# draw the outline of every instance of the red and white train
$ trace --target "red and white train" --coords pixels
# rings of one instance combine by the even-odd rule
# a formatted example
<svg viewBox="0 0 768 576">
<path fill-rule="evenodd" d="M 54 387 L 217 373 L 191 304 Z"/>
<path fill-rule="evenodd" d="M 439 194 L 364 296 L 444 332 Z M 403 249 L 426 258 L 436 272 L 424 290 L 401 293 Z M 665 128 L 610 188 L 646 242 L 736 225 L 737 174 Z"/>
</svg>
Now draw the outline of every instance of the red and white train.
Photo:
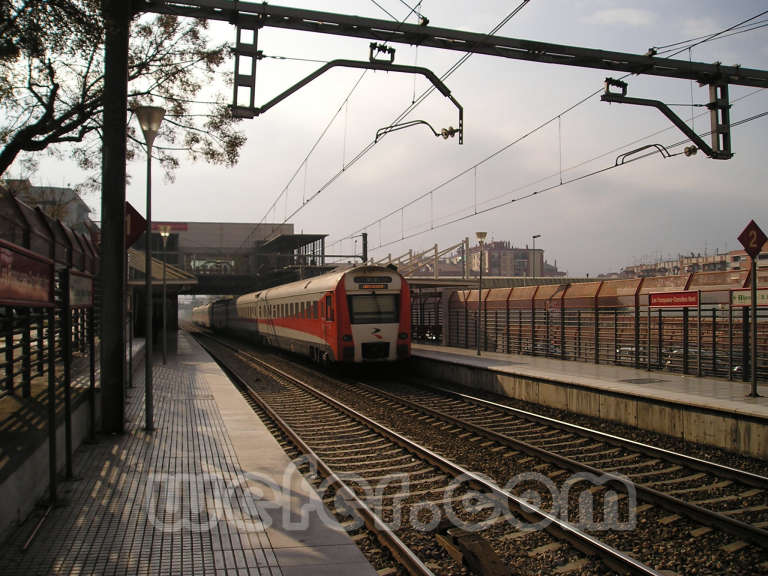
<svg viewBox="0 0 768 576">
<path fill-rule="evenodd" d="M 198 325 L 216 331 L 229 331 L 252 340 L 308 356 L 319 362 L 361 363 L 403 360 L 411 356 L 411 339 L 410 296 L 407 281 L 393 268 L 375 266 L 358 266 L 339 269 L 314 277 L 229 299 L 218 301 L 193 309 L 193 321 Z"/>
</svg>

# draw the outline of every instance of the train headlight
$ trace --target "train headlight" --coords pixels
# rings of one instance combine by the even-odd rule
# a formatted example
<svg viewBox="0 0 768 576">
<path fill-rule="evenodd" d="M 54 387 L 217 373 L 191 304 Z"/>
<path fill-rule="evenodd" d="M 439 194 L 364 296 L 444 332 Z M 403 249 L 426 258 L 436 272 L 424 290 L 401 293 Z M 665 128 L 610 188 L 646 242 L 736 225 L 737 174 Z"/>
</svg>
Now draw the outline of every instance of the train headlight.
<svg viewBox="0 0 768 576">
<path fill-rule="evenodd" d="M 352 341 L 352 336 L 348 334 L 344 334 L 342 338 L 343 341 L 348 342 Z"/>
<path fill-rule="evenodd" d="M 399 339 L 404 340 L 408 338 L 408 333 L 404 332 L 400 332 L 402 333 L 399 333 Z"/>
</svg>

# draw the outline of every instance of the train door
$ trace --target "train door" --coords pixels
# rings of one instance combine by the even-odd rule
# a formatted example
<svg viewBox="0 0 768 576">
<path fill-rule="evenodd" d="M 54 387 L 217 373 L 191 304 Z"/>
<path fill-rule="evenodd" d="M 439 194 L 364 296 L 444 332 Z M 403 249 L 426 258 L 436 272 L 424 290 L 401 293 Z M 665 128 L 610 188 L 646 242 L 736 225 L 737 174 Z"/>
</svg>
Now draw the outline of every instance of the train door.
<svg viewBox="0 0 768 576">
<path fill-rule="evenodd" d="M 334 327 L 335 319 L 336 316 L 334 307 L 333 296 L 332 294 L 326 294 L 324 297 L 322 307 L 323 312 L 322 317 L 322 332 L 324 342 L 335 352 L 334 340 L 336 336 L 336 331 Z"/>
</svg>

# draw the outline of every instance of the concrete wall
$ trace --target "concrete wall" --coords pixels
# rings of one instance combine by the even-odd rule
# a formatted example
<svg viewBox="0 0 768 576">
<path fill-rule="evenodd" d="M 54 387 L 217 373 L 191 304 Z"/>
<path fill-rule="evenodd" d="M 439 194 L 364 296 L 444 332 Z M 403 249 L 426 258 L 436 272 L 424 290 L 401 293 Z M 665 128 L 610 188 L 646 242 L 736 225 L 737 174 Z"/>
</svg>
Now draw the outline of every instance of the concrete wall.
<svg viewBox="0 0 768 576">
<path fill-rule="evenodd" d="M 414 357 L 414 367 L 418 373 L 469 387 L 476 388 L 525 401 L 607 420 L 684 439 L 691 442 L 706 444 L 757 458 L 768 458 L 768 421 L 742 415 L 628 395 L 542 379 L 521 376 L 433 360 L 421 357 Z"/>
</svg>

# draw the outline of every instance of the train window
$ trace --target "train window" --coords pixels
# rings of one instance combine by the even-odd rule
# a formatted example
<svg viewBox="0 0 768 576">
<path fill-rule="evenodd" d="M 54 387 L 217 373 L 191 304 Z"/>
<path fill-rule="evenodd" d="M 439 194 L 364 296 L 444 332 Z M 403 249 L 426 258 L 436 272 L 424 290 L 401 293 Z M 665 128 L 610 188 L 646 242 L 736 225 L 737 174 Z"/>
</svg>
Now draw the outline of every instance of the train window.
<svg viewBox="0 0 768 576">
<path fill-rule="evenodd" d="M 364 295 L 349 296 L 349 303 L 351 322 L 353 324 L 394 323 L 398 321 L 397 299 L 395 294 L 364 294 Z"/>
<path fill-rule="evenodd" d="M 334 321 L 334 314 L 333 307 L 332 296 L 328 295 L 325 300 L 326 320 L 330 321 Z"/>
<path fill-rule="evenodd" d="M 318 307 L 319 309 L 318 302 L 319 301 L 314 301 L 313 304 L 313 319 L 317 319 L 319 318 L 319 314 Z"/>
</svg>

